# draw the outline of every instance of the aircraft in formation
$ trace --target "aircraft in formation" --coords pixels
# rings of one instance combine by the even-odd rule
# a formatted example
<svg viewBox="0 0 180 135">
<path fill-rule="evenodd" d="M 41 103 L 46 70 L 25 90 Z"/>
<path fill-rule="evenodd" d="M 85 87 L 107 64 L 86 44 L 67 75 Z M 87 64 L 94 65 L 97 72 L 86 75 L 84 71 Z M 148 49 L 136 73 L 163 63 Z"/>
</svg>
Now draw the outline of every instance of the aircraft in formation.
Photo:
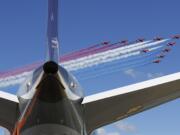
<svg viewBox="0 0 180 135">
<path fill-rule="evenodd" d="M 172 46 L 176 45 L 176 42 L 170 42 L 166 45 L 168 46 Z"/>
<path fill-rule="evenodd" d="M 157 58 L 164 58 L 166 56 L 163 54 L 159 54 L 161 55 L 157 56 Z"/>
<path fill-rule="evenodd" d="M 144 42 L 146 40 L 144 38 L 140 38 L 135 41 L 137 42 Z"/>
<path fill-rule="evenodd" d="M 180 35 L 175 35 L 171 38 L 176 39 L 180 39 Z"/>
<path fill-rule="evenodd" d="M 154 60 L 153 63 L 160 63 L 162 61 L 158 59 L 159 60 Z"/>
<path fill-rule="evenodd" d="M 171 48 L 166 48 L 162 51 L 165 52 L 170 52 L 171 50 Z"/>
<path fill-rule="evenodd" d="M 156 37 L 155 36 L 154 41 L 160 41 L 164 39 L 161 37 Z"/>
<path fill-rule="evenodd" d="M 59 58 L 58 24 L 58 0 L 48 0 L 48 20 L 47 37 L 48 41 L 47 46 L 48 53 L 47 54 L 47 58 L 43 65 L 34 70 L 33 74 L 27 78 L 16 95 L 0 91 L 0 125 L 8 129 L 12 135 L 88 135 L 98 128 L 104 126 L 113 122 L 118 121 L 144 111 L 151 108 L 175 99 L 180 97 L 180 73 L 176 73 L 147 81 L 115 89 L 89 96 L 84 96 L 82 89 L 75 77 L 64 68 L 58 64 Z M 161 61 L 156 59 L 155 63 L 159 63 Z M 154 40 L 162 40 L 162 38 L 157 38 Z M 176 36 L 175 39 L 180 38 Z"/>
<path fill-rule="evenodd" d="M 120 44 L 127 45 L 128 44 L 128 40 L 124 40 L 120 41 Z"/>
<path fill-rule="evenodd" d="M 145 53 L 149 52 L 151 50 L 147 49 L 143 49 L 142 52 Z"/>
</svg>

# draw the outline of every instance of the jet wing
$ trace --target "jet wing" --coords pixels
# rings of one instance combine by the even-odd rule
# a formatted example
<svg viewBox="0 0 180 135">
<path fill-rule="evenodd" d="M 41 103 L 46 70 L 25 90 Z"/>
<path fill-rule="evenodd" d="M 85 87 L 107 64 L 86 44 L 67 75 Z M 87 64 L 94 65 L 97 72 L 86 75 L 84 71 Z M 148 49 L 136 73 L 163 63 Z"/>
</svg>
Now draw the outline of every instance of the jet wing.
<svg viewBox="0 0 180 135">
<path fill-rule="evenodd" d="M 10 132 L 12 131 L 14 127 L 19 114 L 18 101 L 17 96 L 1 91 L 0 92 L 0 126 L 7 128 Z"/>
<path fill-rule="evenodd" d="M 180 72 L 178 73 L 177 73 L 158 78 L 139 83 L 123 87 L 108 91 L 86 97 L 84 99 L 82 103 L 84 107 L 85 117 L 84 115 L 87 125 L 87 129 L 88 133 L 90 133 L 95 129 L 100 127 L 136 114 L 146 110 L 164 103 L 169 101 L 180 97 Z"/>
</svg>

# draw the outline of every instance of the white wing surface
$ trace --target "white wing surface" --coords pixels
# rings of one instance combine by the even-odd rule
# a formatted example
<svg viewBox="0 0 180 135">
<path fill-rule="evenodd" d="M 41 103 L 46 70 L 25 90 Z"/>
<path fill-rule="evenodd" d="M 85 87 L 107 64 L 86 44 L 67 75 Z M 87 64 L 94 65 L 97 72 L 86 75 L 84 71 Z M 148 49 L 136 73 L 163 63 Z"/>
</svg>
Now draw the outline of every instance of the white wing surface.
<svg viewBox="0 0 180 135">
<path fill-rule="evenodd" d="M 136 114 L 151 108 L 167 102 L 180 97 L 180 72 L 178 73 L 177 73 L 158 78 L 139 83 L 119 88 L 93 95 L 84 98 L 83 102 L 82 103 L 84 107 L 85 117 L 87 129 L 89 133 L 93 131 L 95 129 L 100 127 Z"/>
<path fill-rule="evenodd" d="M 7 128 L 10 132 L 12 131 L 14 127 L 19 114 L 18 101 L 17 96 L 1 91 L 0 92 L 0 126 Z"/>
</svg>

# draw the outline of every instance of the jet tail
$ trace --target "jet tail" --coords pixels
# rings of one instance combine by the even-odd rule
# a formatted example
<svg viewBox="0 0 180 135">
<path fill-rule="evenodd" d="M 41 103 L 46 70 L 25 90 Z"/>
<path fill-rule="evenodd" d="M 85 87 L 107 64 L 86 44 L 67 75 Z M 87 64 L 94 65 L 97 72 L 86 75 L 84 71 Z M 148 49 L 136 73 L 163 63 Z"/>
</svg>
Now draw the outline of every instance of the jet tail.
<svg viewBox="0 0 180 135">
<path fill-rule="evenodd" d="M 48 43 L 47 52 L 47 61 L 52 61 L 58 63 L 59 59 L 59 49 L 58 32 L 58 0 L 48 0 L 48 19 L 47 36 L 47 45 Z"/>
</svg>

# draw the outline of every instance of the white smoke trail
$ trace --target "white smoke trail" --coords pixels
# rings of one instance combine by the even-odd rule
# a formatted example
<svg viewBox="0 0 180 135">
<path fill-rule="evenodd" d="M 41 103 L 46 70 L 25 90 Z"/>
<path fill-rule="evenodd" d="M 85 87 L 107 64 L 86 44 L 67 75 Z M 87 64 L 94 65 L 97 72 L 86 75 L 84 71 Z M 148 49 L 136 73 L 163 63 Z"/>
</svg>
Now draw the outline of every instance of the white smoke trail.
<svg viewBox="0 0 180 135">
<path fill-rule="evenodd" d="M 152 41 L 144 41 L 146 42 L 138 43 L 137 43 L 130 45 L 118 48 L 111 50 L 110 50 L 103 52 L 98 53 L 87 56 L 85 56 L 81 58 L 76 59 L 65 62 L 62 64 L 65 66 L 77 63 L 78 62 L 84 61 L 88 59 L 91 59 L 106 55 L 108 55 L 110 53 L 116 52 L 129 49 L 132 47 L 132 48 L 138 46 L 151 42 Z"/>
<path fill-rule="evenodd" d="M 143 52 L 139 51 L 135 51 L 137 52 L 134 52 L 120 56 L 112 58 L 113 59 L 107 59 L 103 61 L 104 63 L 109 63 L 113 61 L 125 58 L 128 58 L 132 56 L 137 56 L 141 54 Z M 156 46 L 158 47 L 149 48 L 149 52 L 147 53 L 149 53 L 163 47 L 164 46 Z M 141 56 L 137 59 L 138 58 L 133 59 L 133 63 L 137 63 L 135 62 L 140 60 L 142 61 L 145 60 L 141 58 L 145 58 L 143 54 L 142 56 Z M 121 62 L 123 61 L 117 61 L 114 63 L 109 64 L 110 67 L 114 67 L 114 65 L 116 65 Z M 128 65 L 127 62 L 128 64 L 129 60 L 125 61 L 124 60 L 123 65 Z M 100 65 L 102 62 L 102 61 L 97 61 L 97 63 L 95 64 Z M 147 57 L 149 57 L 154 54 L 149 54 L 151 55 L 147 55 Z M 92 65 L 85 65 L 85 66 L 89 66 L 89 67 Z M 104 66 L 102 68 L 106 67 L 108 66 Z M 86 67 L 82 67 L 84 68 Z"/>
<path fill-rule="evenodd" d="M 101 60 L 103 59 L 97 59 L 96 61 L 92 62 L 82 63 L 78 63 L 80 64 L 76 67 L 70 68 L 66 67 L 64 67 L 70 71 L 73 71 L 85 68 L 90 67 L 94 65 L 103 64 L 101 63 L 106 63 L 116 60 L 124 58 L 129 58 L 127 57 L 135 56 L 141 54 L 141 51 L 138 51 L 134 52 L 120 56 L 113 57 L 105 59 Z M 32 71 L 30 72 L 24 72 L 24 73 L 13 76 L 10 76 L 2 79 L 1 77 L 0 82 L 0 86 L 1 88 L 11 86 L 22 83 L 23 81 L 24 83 L 25 78 L 27 78 L 31 73 L 32 75 Z M 161 48 L 163 46 L 159 46 L 151 48 L 148 50 L 151 51 Z"/>
<path fill-rule="evenodd" d="M 32 74 L 32 71 L 28 72 L 24 72 L 20 74 L 14 76 L 10 76 L 3 79 L 0 79 L 0 88 L 2 88 L 16 85 L 24 82 L 27 77 L 31 74 Z"/>
<path fill-rule="evenodd" d="M 142 60 L 138 60 L 138 62 L 132 62 L 128 64 L 124 63 L 123 64 L 119 64 L 119 62 L 115 63 L 113 63 L 110 65 L 104 66 L 96 70 L 89 72 L 82 72 L 85 74 L 81 74 L 77 76 L 82 80 L 86 80 L 91 78 L 95 78 L 99 76 L 102 76 L 103 75 L 112 73 L 122 71 L 126 68 L 135 68 L 141 66 L 148 65 L 152 63 L 151 61 L 144 60 L 140 59 Z M 155 47 L 149 50 L 152 51 L 160 47 Z M 150 59 L 153 60 L 153 58 Z M 98 75 L 97 73 L 98 71 Z"/>
<path fill-rule="evenodd" d="M 62 64 L 67 70 L 72 71 L 73 71 L 85 68 L 104 63 L 110 62 L 116 60 L 133 56 L 138 55 L 141 53 L 140 49 L 144 49 L 145 48 L 154 46 L 160 44 L 169 40 L 170 39 L 165 39 L 165 40 L 153 42 L 151 41 L 146 41 L 141 43 L 137 43 L 127 46 L 111 50 L 105 51 L 107 52 L 103 52 L 96 54 L 90 55 L 86 57 L 81 58 L 67 62 L 62 63 Z M 12 76 L 9 76 L 5 78 L 1 78 L 0 81 L 0 87 L 6 87 L 11 86 L 22 83 L 25 79 L 28 76 L 33 72 L 31 71 L 29 72 L 24 72 L 20 74 Z M 161 47 L 159 46 L 148 50 L 153 51 Z"/>
<path fill-rule="evenodd" d="M 68 69 L 68 70 L 73 71 L 84 68 L 89 67 L 111 61 L 120 59 L 125 58 L 136 55 L 140 54 L 140 51 L 138 50 L 143 49 L 149 47 L 151 47 L 162 43 L 167 41 L 167 38 L 166 40 L 158 41 L 150 43 L 144 44 L 142 42 L 140 46 L 138 43 L 130 46 L 134 46 L 132 48 L 126 49 L 120 48 L 108 51 L 98 54 L 90 56 L 89 56 L 75 60 L 72 62 L 68 62 L 61 64 Z"/>
<path fill-rule="evenodd" d="M 97 59 L 92 62 L 86 62 L 77 64 L 77 66 L 74 66 L 70 68 L 68 67 L 66 67 L 68 70 L 73 71 L 86 68 L 89 67 L 91 67 L 95 65 L 99 65 L 100 64 L 109 62 L 121 59 L 130 57 L 138 55 L 142 54 L 141 53 L 141 51 L 137 51 L 135 52 L 130 53 L 128 54 L 122 55 L 118 56 L 120 55 L 113 57 L 108 58 L 104 59 L 106 58 L 101 58 Z M 155 47 L 148 50 L 151 51 L 161 48 L 163 46 L 159 46 L 157 47 Z"/>
<path fill-rule="evenodd" d="M 127 46 L 122 47 L 111 50 L 110 50 L 103 52 L 87 56 L 73 60 L 68 61 L 63 63 L 63 66 L 73 66 L 77 64 L 78 63 L 84 62 L 88 60 L 93 60 L 97 58 L 104 57 L 104 58 L 108 57 L 112 57 L 114 55 L 118 55 L 128 53 L 141 49 L 157 45 L 167 41 L 168 40 L 170 39 L 164 39 L 164 40 L 152 42 L 153 41 L 147 41 L 139 43 L 132 44 Z"/>
</svg>

